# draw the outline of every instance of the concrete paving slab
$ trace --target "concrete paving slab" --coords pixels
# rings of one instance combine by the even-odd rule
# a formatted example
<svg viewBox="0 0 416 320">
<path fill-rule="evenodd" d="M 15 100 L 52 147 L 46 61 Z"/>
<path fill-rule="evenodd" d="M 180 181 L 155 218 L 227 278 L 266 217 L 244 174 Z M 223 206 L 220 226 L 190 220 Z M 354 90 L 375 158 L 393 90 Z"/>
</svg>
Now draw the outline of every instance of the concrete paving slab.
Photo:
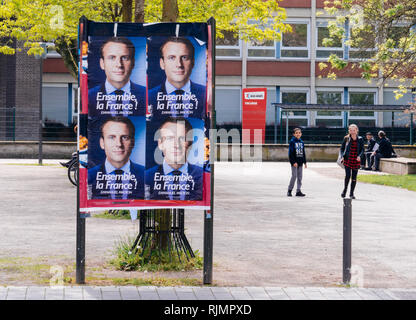
<svg viewBox="0 0 416 320">
<path fill-rule="evenodd" d="M 63 300 L 64 298 L 64 290 L 63 288 L 59 288 L 49 287 L 45 289 L 45 300 Z"/>
<path fill-rule="evenodd" d="M 416 300 L 416 292 L 412 291 L 398 290 L 392 290 L 392 292 L 396 298 L 397 297 L 400 300 Z"/>
<path fill-rule="evenodd" d="M 140 293 L 139 291 L 140 296 L 142 300 L 161 300 L 160 296 L 156 293 Z"/>
<path fill-rule="evenodd" d="M 199 300 L 214 300 L 215 298 L 211 290 L 211 288 L 204 287 L 200 288 L 195 287 L 194 286 L 193 291 L 198 301 Z"/>
<path fill-rule="evenodd" d="M 84 299 L 82 287 L 78 288 L 79 287 L 67 287 L 69 288 L 64 288 L 64 300 L 82 300 Z"/>
<path fill-rule="evenodd" d="M 235 300 L 233 296 L 229 293 L 216 293 L 212 294 L 214 295 L 215 300 Z"/>
<path fill-rule="evenodd" d="M 174 289 L 175 288 L 165 287 L 158 287 L 156 290 L 161 300 L 177 300 L 178 298 L 178 297 Z"/>
<path fill-rule="evenodd" d="M 7 294 L 7 300 L 24 300 L 26 299 L 27 287 L 9 287 Z"/>
<path fill-rule="evenodd" d="M 197 298 L 193 292 L 183 293 L 185 292 L 176 292 L 176 294 L 179 300 L 197 300 Z"/>
<path fill-rule="evenodd" d="M 364 300 L 382 300 L 379 296 L 370 290 L 368 290 L 361 288 L 354 288 L 355 292 Z"/>
<path fill-rule="evenodd" d="M 140 300 L 141 298 L 138 291 L 137 287 L 131 286 L 127 286 L 129 287 L 121 287 L 119 288 L 122 300 Z"/>
<path fill-rule="evenodd" d="M 44 300 L 45 298 L 46 287 L 36 287 L 30 286 L 32 287 L 28 287 L 26 294 L 26 300 Z"/>
<path fill-rule="evenodd" d="M 0 300 L 5 300 L 7 295 L 8 288 L 6 287 L 0 287 Z"/>
<path fill-rule="evenodd" d="M 101 300 L 103 299 L 102 294 L 102 290 L 101 288 L 93 287 L 84 287 L 83 290 L 83 296 L 84 300 Z"/>
</svg>

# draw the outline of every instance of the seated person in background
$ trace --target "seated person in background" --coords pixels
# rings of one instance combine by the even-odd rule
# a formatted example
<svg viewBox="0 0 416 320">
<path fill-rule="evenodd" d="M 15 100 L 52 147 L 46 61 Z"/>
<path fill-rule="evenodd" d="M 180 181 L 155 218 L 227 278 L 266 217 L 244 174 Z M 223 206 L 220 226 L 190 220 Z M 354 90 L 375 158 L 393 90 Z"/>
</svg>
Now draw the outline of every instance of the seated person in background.
<svg viewBox="0 0 416 320">
<path fill-rule="evenodd" d="M 396 155 L 393 149 L 392 145 L 390 141 L 386 136 L 385 132 L 383 131 L 379 131 L 378 135 L 380 139 L 378 143 L 379 146 L 377 150 L 375 150 L 372 154 L 373 157 L 374 155 L 374 166 L 373 170 L 375 171 L 379 171 L 379 166 L 381 157 L 382 158 L 387 158 L 396 157 Z"/>
<path fill-rule="evenodd" d="M 376 141 L 373 136 L 372 132 L 367 132 L 366 134 L 366 138 L 368 142 L 368 144 L 363 156 L 361 158 L 361 169 L 370 170 L 372 166 L 375 158 L 370 155 L 376 150 Z"/>
</svg>

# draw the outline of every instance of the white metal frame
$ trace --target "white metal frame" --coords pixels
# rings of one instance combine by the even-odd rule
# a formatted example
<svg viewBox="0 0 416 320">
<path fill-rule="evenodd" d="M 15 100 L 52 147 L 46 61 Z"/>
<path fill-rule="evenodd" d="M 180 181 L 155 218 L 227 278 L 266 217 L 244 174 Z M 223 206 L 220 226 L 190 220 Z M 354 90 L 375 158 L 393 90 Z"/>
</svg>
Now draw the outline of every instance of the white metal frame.
<svg viewBox="0 0 416 320">
<path fill-rule="evenodd" d="M 348 94 L 348 104 L 350 104 L 350 95 L 354 93 L 373 93 L 374 95 L 374 105 L 376 105 L 378 101 L 378 93 L 377 88 L 350 88 Z M 350 111 L 348 111 L 348 119 L 353 120 L 373 120 L 375 121 L 375 125 L 378 125 L 378 121 L 377 112 L 375 111 L 373 112 L 373 116 L 351 116 Z"/>
<path fill-rule="evenodd" d="M 216 58 L 218 60 L 237 60 L 242 58 L 242 41 L 240 38 L 238 41 L 238 46 L 232 46 L 216 45 L 216 49 L 238 49 L 239 51 L 239 56 L 221 56 L 217 55 Z"/>
<path fill-rule="evenodd" d="M 344 127 L 344 116 L 342 111 L 339 111 L 339 116 L 330 116 L 320 115 L 319 116 L 318 111 L 314 111 L 315 113 L 315 120 L 341 120 L 342 127 L 343 125 Z M 344 92 L 343 88 L 342 88 L 320 87 L 316 89 L 316 95 L 321 92 L 334 93 L 340 93 L 341 95 L 341 104 L 344 98 Z"/>
<path fill-rule="evenodd" d="M 329 58 L 327 57 L 318 57 L 317 53 L 319 52 L 317 51 L 340 51 L 343 57 L 344 47 L 344 42 L 342 42 L 342 46 L 340 47 L 319 47 L 318 35 L 318 31 L 320 27 L 327 27 L 328 25 L 329 20 L 325 19 L 327 20 L 317 20 L 315 28 L 315 32 L 316 38 L 315 36 L 316 42 L 316 60 L 326 60 Z"/>
<path fill-rule="evenodd" d="M 311 32 L 311 24 L 310 19 L 300 18 L 290 18 L 286 20 L 285 21 L 286 24 L 306 24 L 307 26 L 307 34 L 306 47 L 285 47 L 283 44 L 284 34 L 282 34 L 280 45 L 280 59 L 283 60 L 309 60 L 310 58 L 310 50 L 311 44 L 310 46 Z M 282 56 L 282 51 L 285 50 L 307 51 L 307 57 L 286 57 Z"/>
<path fill-rule="evenodd" d="M 306 104 L 310 103 L 310 88 L 306 87 L 281 87 L 280 90 L 280 100 L 282 103 L 282 97 L 283 93 L 306 93 Z M 307 124 L 309 127 L 310 123 L 310 111 L 306 111 L 306 115 L 290 115 L 290 113 L 288 119 L 305 119 L 307 120 Z M 279 113 L 279 119 L 281 115 Z M 280 109 L 280 113 L 282 112 Z"/>
</svg>

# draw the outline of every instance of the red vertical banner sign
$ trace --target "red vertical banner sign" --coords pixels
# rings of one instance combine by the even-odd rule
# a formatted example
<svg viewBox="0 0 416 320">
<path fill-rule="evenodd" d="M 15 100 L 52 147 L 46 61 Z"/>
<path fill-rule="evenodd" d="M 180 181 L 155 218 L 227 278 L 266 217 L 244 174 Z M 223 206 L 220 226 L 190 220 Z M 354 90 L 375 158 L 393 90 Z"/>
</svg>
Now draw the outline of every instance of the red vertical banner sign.
<svg viewBox="0 0 416 320">
<path fill-rule="evenodd" d="M 265 144 L 265 129 L 266 117 L 267 95 L 267 88 L 243 88 L 242 107 L 242 127 L 243 131 L 242 138 L 242 143 L 247 144 Z"/>
</svg>

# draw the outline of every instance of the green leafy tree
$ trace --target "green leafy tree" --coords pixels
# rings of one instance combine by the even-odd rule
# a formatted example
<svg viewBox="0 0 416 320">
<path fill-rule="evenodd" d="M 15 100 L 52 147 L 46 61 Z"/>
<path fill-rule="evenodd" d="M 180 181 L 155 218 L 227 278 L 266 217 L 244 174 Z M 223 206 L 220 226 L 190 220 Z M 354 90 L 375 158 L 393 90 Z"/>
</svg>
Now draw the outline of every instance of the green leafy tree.
<svg viewBox="0 0 416 320">
<path fill-rule="evenodd" d="M 12 38 L 22 42 L 30 55 L 43 53 L 41 42 L 53 43 L 56 51 L 62 56 L 65 64 L 72 75 L 76 78 L 78 73 L 78 62 L 76 48 L 79 18 L 83 15 L 91 20 L 105 22 L 178 22 L 205 21 L 214 16 L 217 21 L 217 37 L 222 38 L 225 30 L 239 35 L 241 39 L 279 40 L 281 32 L 290 31 L 290 26 L 283 23 L 286 17 L 285 10 L 279 7 L 277 0 L 232 0 L 228 1 L 216 0 L 93 0 L 0 0 L 0 53 L 7 54 L 14 54 L 15 50 L 12 44 Z"/>
<path fill-rule="evenodd" d="M 359 62 L 353 63 L 346 61 L 335 55 L 331 55 L 328 60 L 329 64 L 321 63 L 321 69 L 329 68 L 328 77 L 336 78 L 336 70 L 342 70 L 346 68 L 359 68 L 362 78 L 372 81 L 376 81 L 379 87 L 386 86 L 393 82 L 398 88 L 395 98 L 399 98 L 411 88 L 416 87 L 416 0 L 397 1 L 393 0 L 330 0 L 325 2 L 325 11 L 337 18 L 328 25 L 330 37 L 323 41 L 328 47 L 335 41 L 344 40 L 346 45 L 350 47 L 350 54 Z M 343 26 L 347 20 L 350 25 L 351 31 L 348 37 Z"/>
</svg>

